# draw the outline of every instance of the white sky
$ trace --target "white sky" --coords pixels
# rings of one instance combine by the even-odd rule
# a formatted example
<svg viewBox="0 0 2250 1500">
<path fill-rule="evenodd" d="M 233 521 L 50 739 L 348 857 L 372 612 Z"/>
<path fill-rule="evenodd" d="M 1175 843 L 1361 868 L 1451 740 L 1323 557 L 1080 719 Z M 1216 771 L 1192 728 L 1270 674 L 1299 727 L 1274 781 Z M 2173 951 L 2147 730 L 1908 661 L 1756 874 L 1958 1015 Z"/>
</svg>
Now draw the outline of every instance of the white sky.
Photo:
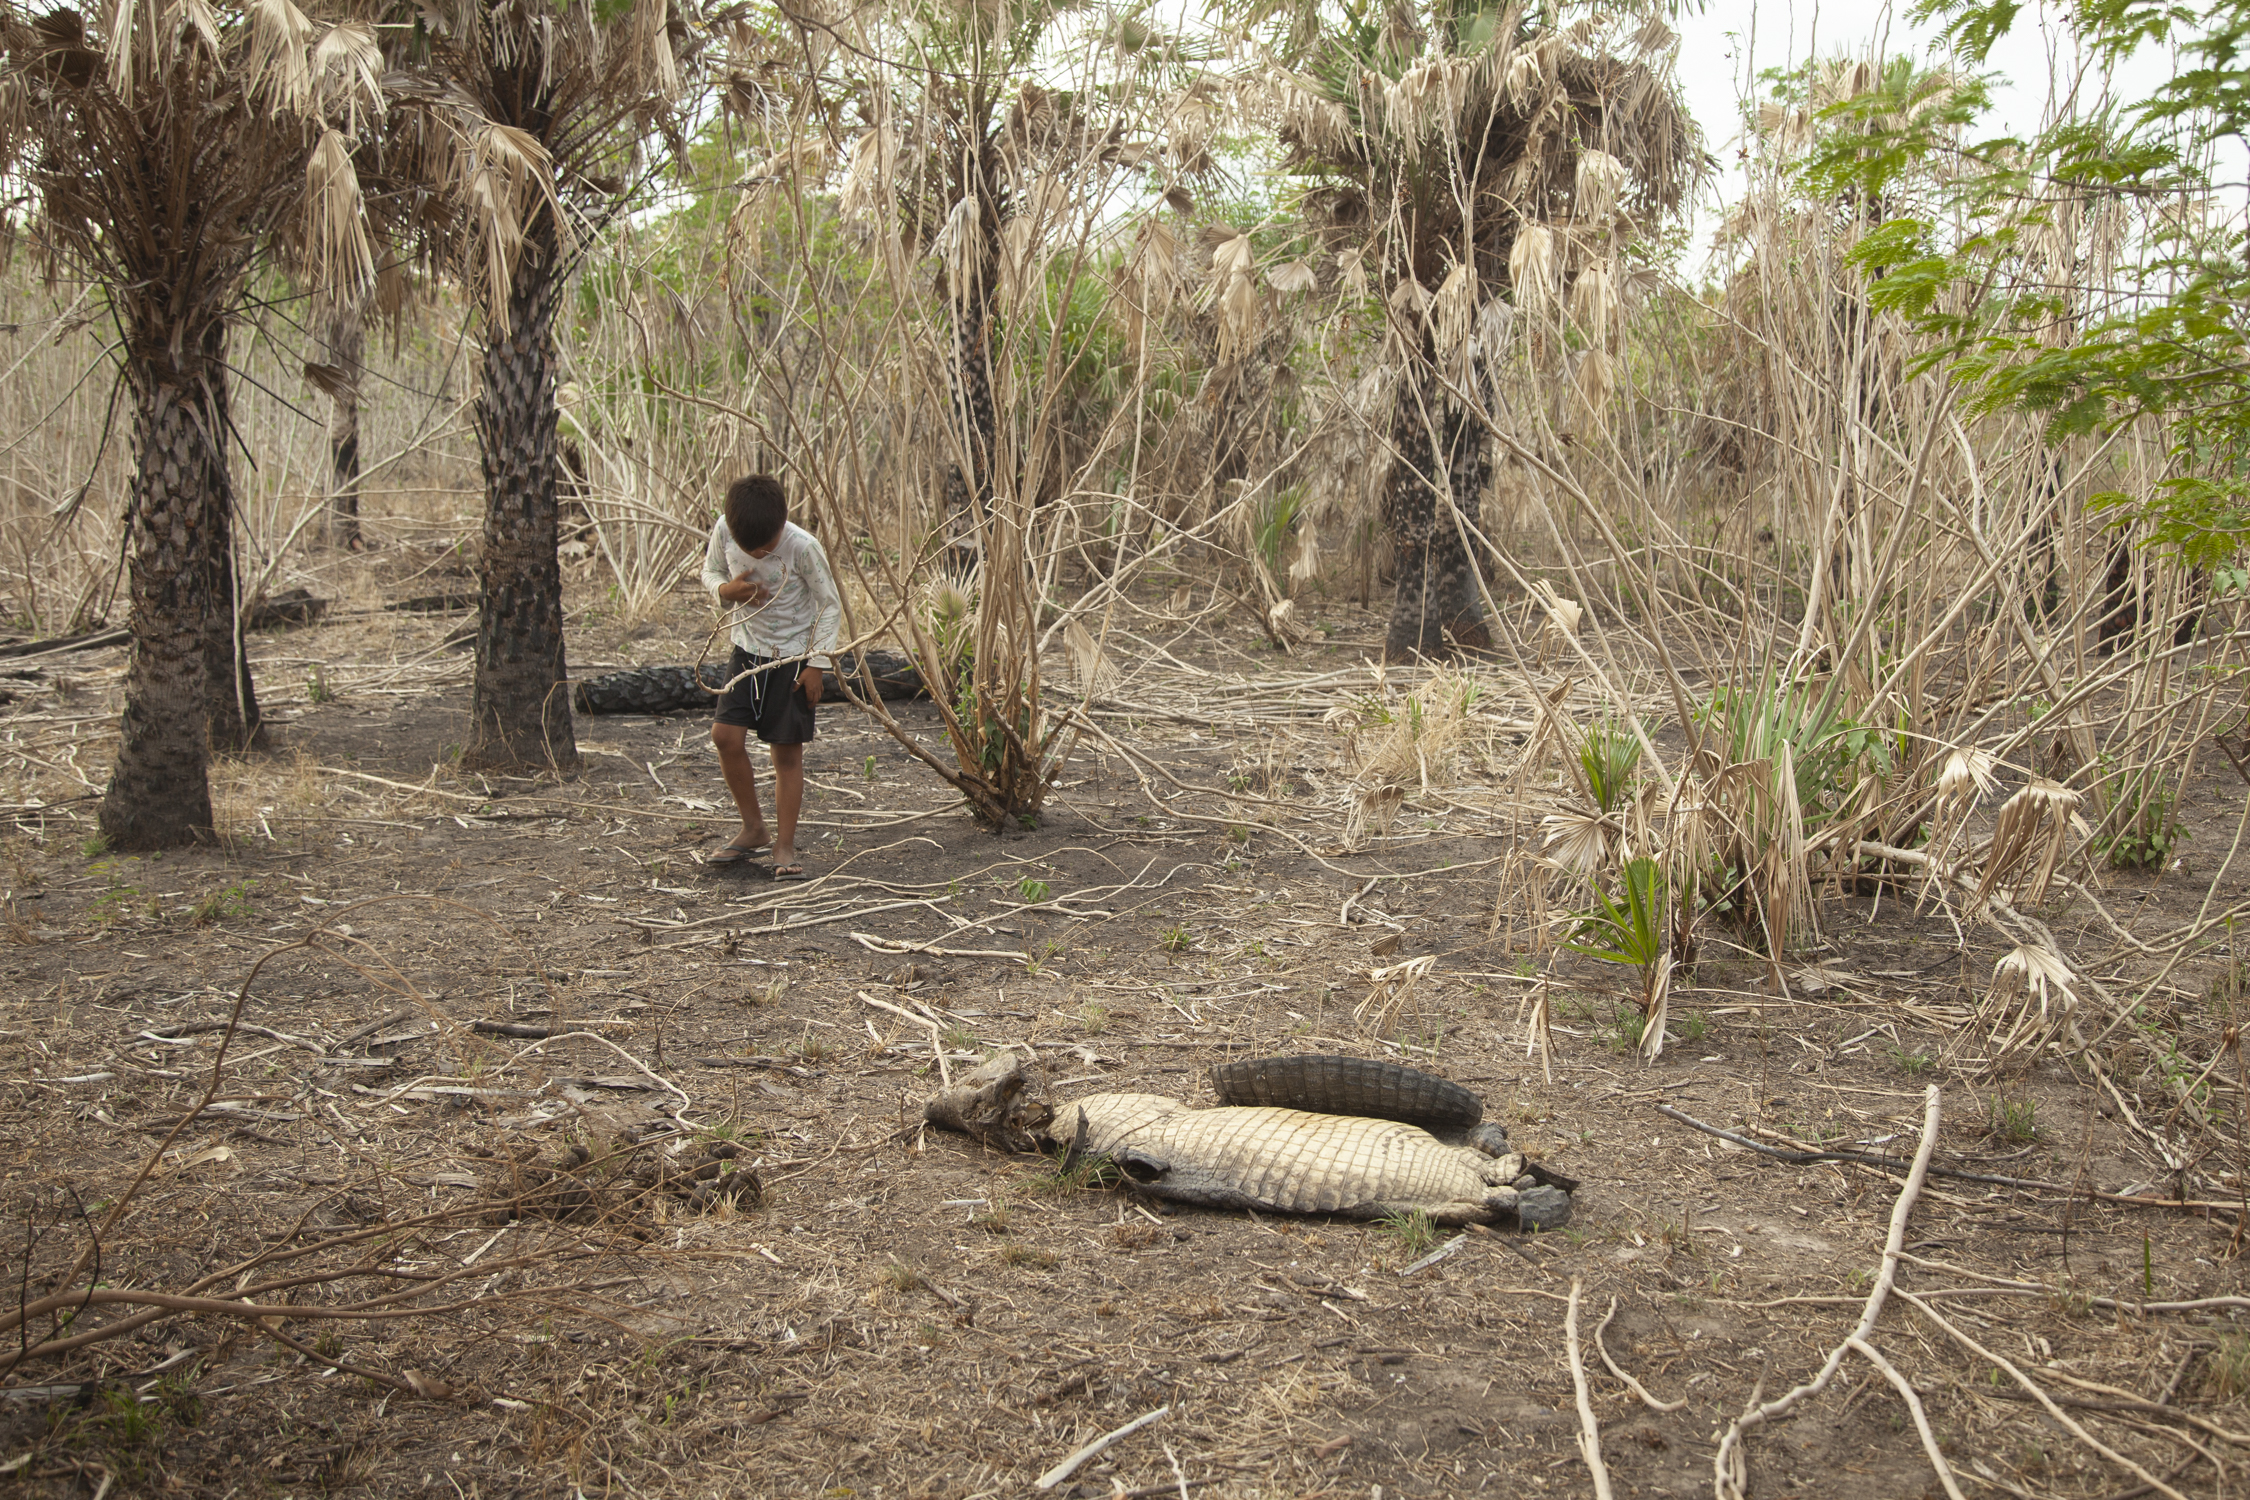
<svg viewBox="0 0 2250 1500">
<path fill-rule="evenodd" d="M 1704 13 L 1674 23 L 1683 34 L 1679 70 L 1689 107 L 1719 164 L 1691 255 L 1683 270 L 1691 280 L 1701 277 L 1718 204 L 1731 201 L 1742 191 L 1743 171 L 1739 161 L 1741 100 L 1752 92 L 1757 73 L 1819 56 L 1913 53 L 1933 62 L 1945 58 L 1937 26 L 1913 24 L 1908 18 L 1912 4 L 1820 3 L 1816 0 L 1710 0 Z M 2053 93 L 2050 79 L 2067 91 L 2084 61 L 2059 9 L 2036 4 L 2026 3 L 2013 30 L 1995 46 L 1985 70 L 1999 75 L 1985 134 L 2027 136 L 2036 130 Z M 2107 77 L 2089 68 L 2080 99 L 2097 94 L 2105 82 L 2116 97 L 2137 101 L 2171 75 L 2170 55 L 2145 48 Z"/>
</svg>

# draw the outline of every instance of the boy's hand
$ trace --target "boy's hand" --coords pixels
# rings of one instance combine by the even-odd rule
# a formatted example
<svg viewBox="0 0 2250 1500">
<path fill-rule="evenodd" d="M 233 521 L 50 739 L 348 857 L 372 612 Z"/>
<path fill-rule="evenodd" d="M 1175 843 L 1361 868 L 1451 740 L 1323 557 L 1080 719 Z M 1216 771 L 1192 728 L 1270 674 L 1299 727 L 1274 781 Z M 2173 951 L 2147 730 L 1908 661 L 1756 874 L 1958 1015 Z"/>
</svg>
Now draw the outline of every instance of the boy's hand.
<svg viewBox="0 0 2250 1500">
<path fill-rule="evenodd" d="M 815 666 L 807 665 L 801 672 L 797 681 L 798 688 L 805 692 L 809 704 L 817 706 L 822 697 L 824 681 L 821 669 Z"/>
<path fill-rule="evenodd" d="M 718 588 L 719 597 L 726 603 L 732 604 L 763 605 L 767 600 L 769 591 L 764 584 L 753 579 L 746 569 Z"/>
</svg>

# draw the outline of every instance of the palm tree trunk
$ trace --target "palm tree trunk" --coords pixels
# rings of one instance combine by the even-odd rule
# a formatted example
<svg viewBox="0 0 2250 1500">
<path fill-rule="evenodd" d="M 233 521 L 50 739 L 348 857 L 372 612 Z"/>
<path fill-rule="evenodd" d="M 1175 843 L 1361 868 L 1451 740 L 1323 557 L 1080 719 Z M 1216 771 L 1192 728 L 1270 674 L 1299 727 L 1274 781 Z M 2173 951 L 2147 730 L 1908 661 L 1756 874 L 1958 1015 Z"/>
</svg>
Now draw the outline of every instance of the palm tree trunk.
<svg viewBox="0 0 2250 1500">
<path fill-rule="evenodd" d="M 325 338 L 327 362 L 334 374 L 328 430 L 330 462 L 326 535 L 330 545 L 357 551 L 362 545 L 359 514 L 360 450 L 360 417 L 359 392 L 364 363 L 364 324 L 360 306 L 341 299 L 332 309 Z"/>
<path fill-rule="evenodd" d="M 480 605 L 470 726 L 461 764 L 478 769 L 573 771 L 579 766 L 568 689 L 560 570 L 557 554 L 557 429 L 552 322 L 560 262 L 552 219 L 542 216 L 528 233 L 510 293 L 508 325 L 489 324 L 475 417 L 486 488 L 486 513 L 480 574 Z"/>
<path fill-rule="evenodd" d="M 203 491 L 213 469 L 212 430 L 198 406 L 199 375 L 143 355 L 128 362 L 135 389 L 134 445 L 136 469 L 127 521 L 128 588 L 131 631 L 118 755 L 99 813 L 100 830 L 114 849 L 151 850 L 189 843 L 213 829 L 207 775 L 210 740 L 205 692 L 205 622 L 210 548 L 207 533 L 213 509 Z"/>
<path fill-rule="evenodd" d="M 964 459 L 949 463 L 944 487 L 945 527 L 949 559 L 962 572 L 978 559 L 979 521 L 988 514 L 994 493 L 997 422 L 992 389 L 989 344 L 991 299 L 997 276 L 984 276 L 981 267 L 966 295 L 953 304 L 953 353 L 948 365 L 957 437 Z"/>
<path fill-rule="evenodd" d="M 194 391 L 195 410 L 206 437 L 201 495 L 204 506 L 202 580 L 204 681 L 211 748 L 222 753 L 237 753 L 264 745 L 266 738 L 240 625 L 240 578 L 233 538 L 235 510 L 227 445 L 232 432 L 225 355 L 226 323 L 216 320 L 205 330 L 202 375 Z"/>
<path fill-rule="evenodd" d="M 1386 662 L 1401 663 L 1491 649 L 1476 565 L 1462 538 L 1479 523 L 1482 492 L 1490 473 L 1490 443 L 1479 419 L 1448 408 L 1432 382 L 1420 386 L 1411 366 L 1395 397 L 1391 434 L 1395 457 L 1384 488 L 1383 514 L 1392 535 L 1396 582 L 1384 653 Z M 1447 506 L 1441 484 L 1453 501 Z"/>
</svg>

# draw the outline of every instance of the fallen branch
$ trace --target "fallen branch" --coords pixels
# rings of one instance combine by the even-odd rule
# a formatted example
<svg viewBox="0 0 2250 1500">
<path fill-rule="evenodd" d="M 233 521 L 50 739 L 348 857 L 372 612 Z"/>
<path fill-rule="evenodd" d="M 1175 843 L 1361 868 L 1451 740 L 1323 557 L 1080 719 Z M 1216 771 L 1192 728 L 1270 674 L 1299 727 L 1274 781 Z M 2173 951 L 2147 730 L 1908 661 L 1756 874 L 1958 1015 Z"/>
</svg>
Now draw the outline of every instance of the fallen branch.
<svg viewBox="0 0 2250 1500">
<path fill-rule="evenodd" d="M 2034 1191 L 2055 1192 L 2127 1205 L 2204 1211 L 2237 1211 L 2241 1204 L 2211 1200 L 2173 1199 L 2123 1194 L 2044 1181 L 1928 1165 L 1926 1174 L 1948 1179 Z M 1794 1164 L 1849 1163 L 1895 1172 L 1908 1170 L 1912 1164 L 1906 1159 L 1848 1150 L 1793 1150 L 1767 1145 L 1729 1130 L 1707 1124 L 1671 1106 L 1658 1103 L 1656 1111 L 1694 1129 L 1765 1156 Z"/>
<path fill-rule="evenodd" d="M 1599 1424 L 1592 1410 L 1586 1373 L 1578 1331 L 1578 1314 L 1582 1288 L 1582 1281 L 1574 1276 L 1570 1288 L 1565 1327 L 1567 1355 L 1573 1381 L 1579 1425 L 1577 1445 L 1590 1474 L 1597 1500 L 1612 1500 L 1613 1492 L 1600 1447 Z"/>
<path fill-rule="evenodd" d="M 1044 1491 L 1054 1489 L 1068 1479 L 1083 1465 L 1126 1437 L 1156 1422 L 1172 1409 L 1169 1405 L 1151 1411 L 1079 1448 L 1034 1481 L 1034 1488 Z"/>
<path fill-rule="evenodd" d="M 937 956 L 997 958 L 1019 963 L 1027 961 L 1029 955 L 1025 951 L 953 949 L 915 942 L 908 940 L 879 937 L 853 930 L 849 935 L 869 951 L 889 955 L 919 953 Z"/>
<path fill-rule="evenodd" d="M 1684 1408 L 1686 1402 L 1684 1397 L 1669 1403 L 1658 1400 L 1636 1379 L 1621 1369 L 1612 1358 L 1606 1348 L 1604 1335 L 1617 1310 L 1618 1301 L 1613 1297 L 1602 1321 L 1593 1333 L 1593 1343 L 1606 1368 L 1654 1413 L 1665 1414 Z"/>
<path fill-rule="evenodd" d="M 1848 1346 L 1870 1361 L 1894 1387 L 1908 1407 L 1919 1437 L 1940 1481 L 1951 1500 L 1966 1500 L 1935 1437 L 1924 1407 L 1911 1383 L 1873 1345 L 1856 1335 L 1846 1341 Z"/>
<path fill-rule="evenodd" d="M 860 990 L 857 996 L 868 1004 L 897 1016 L 928 1031 L 931 1038 L 932 1050 L 940 1069 L 942 1086 L 948 1088 L 952 1087 L 950 1068 L 943 1045 L 942 1030 L 937 1020 L 909 1012 L 900 1007 L 878 999 Z"/>
<path fill-rule="evenodd" d="M 1863 1341 L 1872 1330 L 1894 1285 L 1911 1211 L 1926 1179 L 1941 1121 L 1941 1098 L 1938 1086 L 1928 1087 L 1921 1141 L 1907 1178 L 1894 1205 L 1880 1269 L 1852 1335 L 1833 1349 L 1815 1377 L 1772 1401 L 1751 1405 L 1722 1434 L 1714 1459 L 1714 1487 L 1717 1500 L 1747 1500 L 1747 1468 L 1743 1446 L 1747 1431 L 1787 1415 L 1799 1404 L 1821 1393 L 1832 1382 L 1853 1342 Z"/>
<path fill-rule="evenodd" d="M 2107 1446 L 2066 1413 L 2062 1407 L 2005 1357 L 1984 1347 L 1943 1317 L 1924 1300 L 1908 1292 L 1901 1292 L 1903 1298 L 1967 1350 L 2000 1368 L 2045 1409 L 2052 1419 L 2108 1461 L 2130 1472 L 2145 1485 L 2175 1500 L 2186 1500 L 2185 1496 L 2129 1457 Z"/>
</svg>

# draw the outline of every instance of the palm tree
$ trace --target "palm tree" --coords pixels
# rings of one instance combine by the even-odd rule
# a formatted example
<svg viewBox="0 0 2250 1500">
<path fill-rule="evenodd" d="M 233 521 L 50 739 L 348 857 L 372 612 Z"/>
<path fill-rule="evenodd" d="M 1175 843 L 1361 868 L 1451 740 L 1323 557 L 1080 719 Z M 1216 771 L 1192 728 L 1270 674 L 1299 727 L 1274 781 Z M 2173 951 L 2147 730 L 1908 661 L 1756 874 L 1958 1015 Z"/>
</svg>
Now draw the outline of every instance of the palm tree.
<svg viewBox="0 0 2250 1500">
<path fill-rule="evenodd" d="M 300 237 L 320 280 L 346 286 L 372 273 L 345 136 L 329 122 L 380 115 L 373 32 L 350 19 L 315 23 L 287 0 L 232 5 L 206 0 L 127 0 L 35 11 L 12 2 L 0 6 L 0 82 L 11 100 L 0 160 L 22 185 L 33 211 L 16 233 L 55 266 L 102 283 L 119 328 L 122 374 L 133 399 L 134 476 L 125 527 L 132 638 L 117 761 L 100 810 L 100 827 L 113 846 L 137 850 L 173 846 L 210 833 L 208 758 L 214 739 L 240 748 L 257 732 L 258 713 L 236 626 L 226 337 L 252 263 L 280 232 Z"/>
<path fill-rule="evenodd" d="M 490 5 L 415 8 L 399 59 L 410 80 L 399 86 L 418 128 L 395 138 L 387 172 L 441 188 L 446 208 L 422 222 L 422 252 L 452 271 L 485 320 L 479 396 L 474 412 L 486 492 L 471 724 L 460 760 L 471 768 L 573 770 L 579 764 L 568 698 L 557 526 L 558 467 L 554 321 L 573 255 L 585 232 L 632 201 L 650 135 L 684 159 L 677 114 L 693 43 L 685 20 L 666 0 L 502 0 Z"/>
<path fill-rule="evenodd" d="M 1502 355 L 1513 336 L 1509 302 L 1547 302 L 1568 283 L 1583 312 L 1569 339 L 1582 387 L 1607 381 L 1615 278 L 1602 261 L 1682 201 L 1698 160 L 1692 126 L 1655 58 L 1676 39 L 1654 18 L 1634 33 L 1631 60 L 1590 46 L 1594 18 L 1542 23 L 1470 4 L 1345 1 L 1261 10 L 1288 167 L 1308 180 L 1307 208 L 1359 277 L 1372 276 L 1387 319 L 1385 361 L 1395 376 L 1387 439 L 1393 455 L 1381 502 L 1397 570 L 1385 659 L 1400 661 L 1489 648 L 1480 576 L 1471 547 L 1492 465 L 1491 422 Z M 1550 358 L 1564 355 L 1565 341 L 1551 339 Z"/>
</svg>

